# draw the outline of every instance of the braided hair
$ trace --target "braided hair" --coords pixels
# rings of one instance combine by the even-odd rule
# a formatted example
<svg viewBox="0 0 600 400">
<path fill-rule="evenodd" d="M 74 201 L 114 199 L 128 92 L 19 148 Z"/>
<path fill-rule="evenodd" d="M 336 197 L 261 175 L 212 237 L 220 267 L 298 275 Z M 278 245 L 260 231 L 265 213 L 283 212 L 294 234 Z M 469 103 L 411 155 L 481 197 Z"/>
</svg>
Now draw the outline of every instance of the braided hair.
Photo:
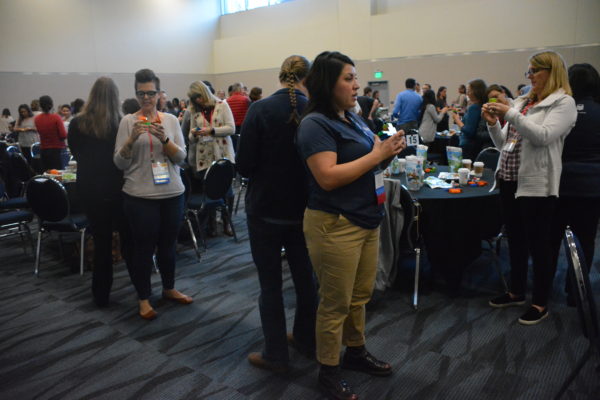
<svg viewBox="0 0 600 400">
<path fill-rule="evenodd" d="M 285 59 L 281 67 L 279 75 L 279 79 L 281 83 L 286 85 L 289 91 L 289 95 L 291 108 L 291 113 L 288 122 L 297 125 L 300 123 L 300 115 L 297 109 L 297 101 L 295 89 L 295 85 L 305 79 L 310 68 L 310 63 L 305 57 L 297 55 L 292 55 Z"/>
</svg>

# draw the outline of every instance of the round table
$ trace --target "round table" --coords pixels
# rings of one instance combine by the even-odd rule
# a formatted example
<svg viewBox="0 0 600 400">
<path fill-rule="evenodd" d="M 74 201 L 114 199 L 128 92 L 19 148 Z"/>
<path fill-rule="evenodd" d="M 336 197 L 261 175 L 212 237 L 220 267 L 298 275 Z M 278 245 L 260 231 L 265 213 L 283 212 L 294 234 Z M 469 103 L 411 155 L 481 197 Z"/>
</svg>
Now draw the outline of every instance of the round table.
<svg viewBox="0 0 600 400">
<path fill-rule="evenodd" d="M 462 279 L 462 272 L 470 264 L 481 255 L 481 241 L 496 236 L 500 231 L 502 224 L 502 218 L 498 188 L 491 191 L 494 181 L 494 172 L 489 169 L 484 169 L 482 180 L 488 181 L 488 185 L 479 187 L 462 187 L 462 193 L 452 194 L 445 189 L 432 189 L 425 184 L 419 191 L 410 191 L 411 195 L 418 200 L 422 208 L 419 225 L 427 255 L 433 269 L 441 274 L 452 288 L 458 288 Z M 392 185 L 406 185 L 406 175 L 388 177 Z M 438 166 L 435 173 L 425 174 L 437 176 L 440 172 L 448 172 L 448 166 Z"/>
</svg>

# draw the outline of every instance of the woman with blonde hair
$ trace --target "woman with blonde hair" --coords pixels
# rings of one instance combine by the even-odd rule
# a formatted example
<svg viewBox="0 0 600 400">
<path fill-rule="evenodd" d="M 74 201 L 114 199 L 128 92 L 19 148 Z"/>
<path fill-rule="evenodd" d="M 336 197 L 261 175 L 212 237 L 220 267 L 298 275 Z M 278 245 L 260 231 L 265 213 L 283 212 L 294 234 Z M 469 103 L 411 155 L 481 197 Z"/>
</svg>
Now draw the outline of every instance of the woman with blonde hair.
<svg viewBox="0 0 600 400">
<path fill-rule="evenodd" d="M 128 268 L 131 264 L 130 254 L 131 242 L 131 235 L 124 217 L 121 191 L 123 184 L 123 173 L 114 164 L 113 155 L 119 123 L 121 119 L 118 88 L 110 77 L 100 77 L 95 82 L 82 112 L 69 123 L 69 145 L 71 152 L 78 164 L 77 173 L 77 181 L 78 193 L 89 221 L 94 242 L 94 265 L 92 279 L 92 292 L 95 303 L 100 307 L 108 305 L 113 278 L 112 257 L 112 233 L 114 229 L 118 230 L 122 252 Z"/>
<path fill-rule="evenodd" d="M 486 121 L 492 140 L 501 153 L 496 172 L 496 181 L 499 188 L 508 235 L 511 266 L 511 284 L 510 291 L 489 301 L 490 306 L 500 308 L 525 304 L 525 295 L 527 283 L 528 259 L 531 254 L 534 273 L 532 302 L 527 312 L 518 319 L 519 323 L 526 325 L 536 324 L 548 316 L 547 304 L 555 273 L 551 255 L 550 235 L 553 219 L 557 205 L 562 165 L 561 157 L 564 140 L 575 124 L 577 117 L 575 102 L 572 97 L 565 64 L 561 56 L 554 51 L 542 51 L 531 56 L 525 76 L 530 79 L 532 88 L 528 95 L 518 98 L 512 107 L 499 102 L 486 103 L 481 110 Z M 503 129 L 500 124 L 500 118 L 507 122 Z"/>
<path fill-rule="evenodd" d="M 264 369 L 275 371 L 287 371 L 289 361 L 288 340 L 303 353 L 315 357 L 315 320 L 318 301 L 316 283 L 308 253 L 302 227 L 303 214 L 308 200 L 307 173 L 294 144 L 300 117 L 308 101 L 305 80 L 311 65 L 305 57 L 295 55 L 285 59 L 280 69 L 279 78 L 281 88 L 270 96 L 252 105 L 247 114 L 243 124 L 236 161 L 238 171 L 250 180 L 246 194 L 246 212 L 252 256 L 257 268 L 260 287 L 259 308 L 265 343 L 263 353 L 249 353 L 248 359 L 251 364 Z M 281 250 L 284 246 L 296 293 L 296 307 L 292 333 L 286 337 L 286 321 L 282 289 L 282 267 Z"/>
<path fill-rule="evenodd" d="M 224 158 L 234 162 L 235 156 L 231 137 L 235 132 L 235 125 L 232 113 L 227 103 L 214 96 L 206 85 L 199 80 L 191 84 L 188 93 L 190 101 L 190 126 L 188 134 L 189 142 L 189 151 L 188 162 L 194 172 L 196 178 L 202 180 L 206 171 L 214 161 Z M 224 233 L 229 236 L 233 235 L 227 216 L 223 215 Z M 228 205 L 230 209 L 233 202 L 233 192 L 228 198 Z M 215 219 L 211 215 L 209 223 L 214 227 Z M 209 232 L 212 236 L 217 232 Z"/>
</svg>

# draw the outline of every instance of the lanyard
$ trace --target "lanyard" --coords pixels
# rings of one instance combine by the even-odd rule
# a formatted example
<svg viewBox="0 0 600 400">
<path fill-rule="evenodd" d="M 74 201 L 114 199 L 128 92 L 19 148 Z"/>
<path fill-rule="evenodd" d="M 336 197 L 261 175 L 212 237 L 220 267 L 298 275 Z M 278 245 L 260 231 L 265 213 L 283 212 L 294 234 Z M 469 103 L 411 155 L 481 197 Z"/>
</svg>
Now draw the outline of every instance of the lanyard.
<svg viewBox="0 0 600 400">
<path fill-rule="evenodd" d="M 350 123 L 351 127 L 356 131 L 358 131 L 361 135 L 365 136 L 371 145 L 372 146 L 374 145 L 374 141 L 373 136 L 369 128 L 368 131 L 368 132 L 364 130 L 362 126 L 355 120 L 351 114 L 347 113 L 346 117 Z"/>
</svg>

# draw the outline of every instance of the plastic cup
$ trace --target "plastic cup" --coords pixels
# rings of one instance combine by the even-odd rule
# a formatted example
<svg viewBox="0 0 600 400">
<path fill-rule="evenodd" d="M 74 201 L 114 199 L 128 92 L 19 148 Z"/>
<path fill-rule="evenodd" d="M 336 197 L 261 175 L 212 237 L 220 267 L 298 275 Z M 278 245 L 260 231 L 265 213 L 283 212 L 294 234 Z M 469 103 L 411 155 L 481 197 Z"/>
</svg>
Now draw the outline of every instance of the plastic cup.
<svg viewBox="0 0 600 400">
<path fill-rule="evenodd" d="M 472 160 L 468 159 L 464 159 L 463 158 L 462 163 L 463 168 L 466 168 L 470 170 L 472 169 Z"/>
<path fill-rule="evenodd" d="M 484 163 L 482 162 L 476 162 L 473 164 L 474 170 L 474 175 L 478 177 L 481 177 L 483 174 L 484 167 Z"/>
<path fill-rule="evenodd" d="M 458 170 L 459 178 L 459 183 L 462 187 L 463 186 L 467 185 L 470 171 L 468 168 L 461 168 Z"/>
</svg>

